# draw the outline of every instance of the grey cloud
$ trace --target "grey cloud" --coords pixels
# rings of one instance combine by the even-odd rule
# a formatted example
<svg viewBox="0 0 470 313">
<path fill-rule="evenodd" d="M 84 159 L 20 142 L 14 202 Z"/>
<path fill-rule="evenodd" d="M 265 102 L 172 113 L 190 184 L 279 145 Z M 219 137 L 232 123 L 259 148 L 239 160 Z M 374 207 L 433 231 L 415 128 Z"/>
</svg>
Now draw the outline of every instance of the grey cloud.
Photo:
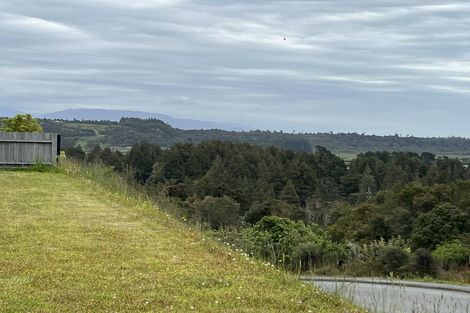
<svg viewBox="0 0 470 313">
<path fill-rule="evenodd" d="M 468 135 L 470 128 L 462 117 L 470 114 L 470 30 L 470 5 L 466 2 L 443 1 L 393 0 L 268 1 L 172 0 L 68 0 L 14 1 L 0 0 L 0 106 L 24 111 L 41 112 L 80 107 L 114 108 L 152 111 L 181 117 L 247 124 L 253 128 L 307 131 L 355 131 L 371 133 L 397 133 L 423 135 Z"/>
</svg>

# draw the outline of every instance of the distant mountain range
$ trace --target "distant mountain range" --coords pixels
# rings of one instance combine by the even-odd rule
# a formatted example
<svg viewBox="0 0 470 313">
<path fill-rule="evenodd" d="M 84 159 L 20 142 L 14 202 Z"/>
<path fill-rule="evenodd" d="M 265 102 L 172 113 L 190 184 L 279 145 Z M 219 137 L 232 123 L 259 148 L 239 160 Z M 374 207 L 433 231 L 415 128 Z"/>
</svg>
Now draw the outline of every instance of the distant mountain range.
<svg viewBox="0 0 470 313">
<path fill-rule="evenodd" d="M 35 115 L 38 117 L 45 119 L 81 120 L 98 121 L 119 121 L 123 118 L 127 117 L 145 119 L 158 119 L 163 121 L 175 128 L 186 130 L 199 129 L 218 129 L 232 131 L 242 131 L 247 129 L 244 126 L 233 123 L 220 123 L 208 121 L 203 121 L 192 119 L 185 119 L 177 118 L 164 114 L 135 111 L 97 109 L 70 109 L 52 113 Z"/>
</svg>

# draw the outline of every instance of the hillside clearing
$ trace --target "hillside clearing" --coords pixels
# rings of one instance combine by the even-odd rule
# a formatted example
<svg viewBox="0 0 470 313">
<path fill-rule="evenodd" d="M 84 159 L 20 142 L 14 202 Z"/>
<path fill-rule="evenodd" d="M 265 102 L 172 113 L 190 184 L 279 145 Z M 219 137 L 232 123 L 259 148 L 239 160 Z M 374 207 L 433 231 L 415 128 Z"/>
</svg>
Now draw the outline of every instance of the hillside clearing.
<svg viewBox="0 0 470 313">
<path fill-rule="evenodd" d="M 294 277 L 262 265 L 205 238 L 199 233 L 191 230 L 151 205 L 107 192 L 93 182 L 55 173 L 0 171 L 0 312 L 136 312 L 274 312 L 357 312 L 355 308 L 344 302 L 297 281 Z"/>
</svg>

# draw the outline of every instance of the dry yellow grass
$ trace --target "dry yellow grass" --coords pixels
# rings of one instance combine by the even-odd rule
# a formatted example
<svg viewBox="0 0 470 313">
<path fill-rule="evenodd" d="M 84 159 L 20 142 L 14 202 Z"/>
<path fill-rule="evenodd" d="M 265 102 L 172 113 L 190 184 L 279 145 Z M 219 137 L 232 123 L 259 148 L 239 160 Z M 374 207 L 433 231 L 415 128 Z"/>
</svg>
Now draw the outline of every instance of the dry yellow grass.
<svg viewBox="0 0 470 313">
<path fill-rule="evenodd" d="M 319 291 L 315 288 L 297 281 L 294 277 L 253 261 L 210 240 L 145 202 L 107 191 L 95 182 L 58 173 L 47 173 L 0 171 L 0 312 L 294 312 L 357 312 L 352 305 Z"/>
</svg>

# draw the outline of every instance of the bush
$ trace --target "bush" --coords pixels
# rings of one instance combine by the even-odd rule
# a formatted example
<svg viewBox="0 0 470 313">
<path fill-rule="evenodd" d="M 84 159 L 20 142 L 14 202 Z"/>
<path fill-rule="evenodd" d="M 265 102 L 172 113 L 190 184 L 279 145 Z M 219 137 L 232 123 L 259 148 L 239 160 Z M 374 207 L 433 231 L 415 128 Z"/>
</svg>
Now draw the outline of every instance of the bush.
<svg viewBox="0 0 470 313">
<path fill-rule="evenodd" d="M 260 203 L 255 203 L 248 211 L 245 216 L 245 221 L 249 224 L 255 224 L 259 221 L 266 216 L 276 216 L 290 219 L 294 221 L 307 221 L 307 215 L 306 210 L 298 206 L 293 205 L 286 202 L 282 200 L 271 199 Z"/>
<path fill-rule="evenodd" d="M 79 144 L 77 147 L 67 147 L 63 149 L 66 157 L 71 158 L 78 160 L 83 161 L 85 160 L 86 154 L 85 152 Z"/>
<path fill-rule="evenodd" d="M 291 266 L 297 270 L 312 270 L 316 266 L 322 264 L 325 257 L 326 252 L 324 248 L 320 245 L 312 242 L 302 244 L 298 245 L 295 249 L 292 256 L 292 262 Z"/>
<path fill-rule="evenodd" d="M 33 118 L 31 114 L 19 114 L 14 117 L 3 120 L 2 123 L 3 125 L 0 130 L 7 132 L 42 132 L 43 130 L 41 126 L 35 118 Z"/>
<path fill-rule="evenodd" d="M 435 259 L 441 262 L 441 263 L 447 271 L 451 265 L 468 265 L 470 257 L 470 247 L 459 240 L 455 240 L 451 242 L 446 242 L 438 245 L 436 249 L 432 254 Z"/>
<path fill-rule="evenodd" d="M 311 262 L 317 262 L 319 256 L 322 256 L 321 260 L 336 260 L 344 255 L 344 250 L 340 245 L 333 243 L 318 225 L 305 225 L 302 221 L 296 222 L 289 219 L 273 216 L 264 217 L 252 227 L 244 228 L 242 232 L 244 247 L 248 253 L 254 256 L 285 267 L 298 269 L 298 261 L 302 259 L 308 264 L 308 255 L 314 257 Z"/>
<path fill-rule="evenodd" d="M 212 228 L 216 229 L 221 227 L 232 226 L 238 226 L 240 222 L 240 219 L 238 215 L 240 207 L 240 205 L 231 198 L 227 196 L 219 197 L 212 197 L 208 196 L 202 201 L 197 204 L 197 210 L 201 216 L 201 220 L 210 224 Z"/>
<path fill-rule="evenodd" d="M 409 247 L 407 242 L 400 237 L 394 237 L 387 241 L 383 239 L 372 241 L 366 244 L 361 245 L 349 242 L 347 251 L 348 255 L 348 260 L 346 264 L 345 269 L 348 275 L 367 276 L 374 276 L 379 275 L 385 271 L 387 274 L 391 271 L 396 271 L 397 265 L 396 260 L 392 262 L 392 251 L 396 251 L 398 249 L 409 255 Z M 383 268 L 386 263 L 388 265 L 387 269 Z M 389 256 L 387 258 L 386 255 L 388 251 Z"/>
<path fill-rule="evenodd" d="M 435 265 L 434 260 L 430 251 L 423 248 L 419 248 L 412 254 L 411 259 L 409 265 L 409 272 L 413 273 L 419 276 L 423 276 L 427 275 L 434 276 L 436 273 L 436 269 Z"/>
<path fill-rule="evenodd" d="M 425 213 L 420 213 L 415 222 L 412 234 L 410 240 L 413 248 L 421 248 L 434 249 L 439 243 L 451 240 L 455 238 L 460 234 L 464 233 L 470 228 L 469 214 L 465 211 L 450 204 L 442 204 Z"/>
<path fill-rule="evenodd" d="M 394 273 L 399 273 L 403 271 L 406 264 L 408 260 L 408 254 L 403 248 L 396 246 L 386 247 L 381 259 L 381 263 L 385 274 Z"/>
</svg>

